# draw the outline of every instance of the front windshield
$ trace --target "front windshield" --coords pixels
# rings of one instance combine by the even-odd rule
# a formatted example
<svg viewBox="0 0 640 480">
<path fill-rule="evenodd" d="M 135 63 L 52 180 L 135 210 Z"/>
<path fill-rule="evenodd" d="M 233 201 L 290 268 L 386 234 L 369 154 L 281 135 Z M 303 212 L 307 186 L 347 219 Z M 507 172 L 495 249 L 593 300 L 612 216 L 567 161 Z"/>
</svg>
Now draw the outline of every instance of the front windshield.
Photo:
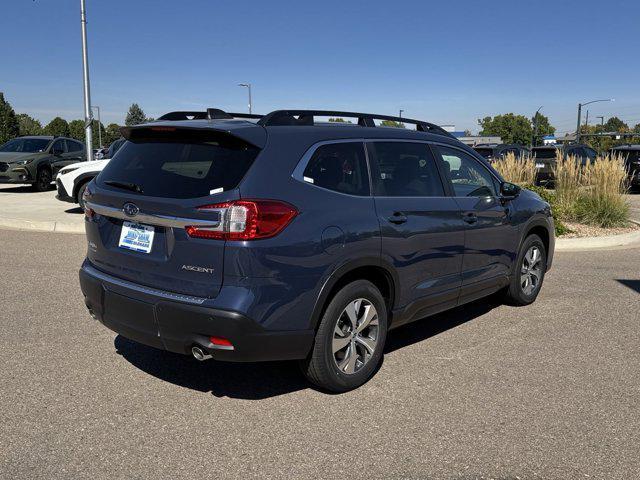
<svg viewBox="0 0 640 480">
<path fill-rule="evenodd" d="M 46 139 L 28 138 L 18 138 L 9 141 L 1 146 L 0 147 L 0 152 L 19 152 L 32 153 L 41 152 L 45 150 L 50 140 Z"/>
</svg>

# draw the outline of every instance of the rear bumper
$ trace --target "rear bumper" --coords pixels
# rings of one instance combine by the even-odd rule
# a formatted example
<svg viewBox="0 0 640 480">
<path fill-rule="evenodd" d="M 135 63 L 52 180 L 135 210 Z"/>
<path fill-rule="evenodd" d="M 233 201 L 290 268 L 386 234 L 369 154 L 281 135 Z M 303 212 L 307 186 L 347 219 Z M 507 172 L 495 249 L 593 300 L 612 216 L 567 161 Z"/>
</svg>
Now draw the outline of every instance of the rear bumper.
<svg viewBox="0 0 640 480">
<path fill-rule="evenodd" d="M 305 358 L 310 350 L 314 336 L 313 330 L 277 331 L 269 330 L 240 312 L 220 309 L 204 305 L 203 299 L 154 290 L 112 277 L 97 270 L 85 262 L 79 272 L 80 282 L 86 305 L 93 316 L 107 327 L 127 338 L 143 344 L 181 354 L 191 354 L 192 346 L 199 346 L 218 360 L 242 362 L 300 359 Z M 233 345 L 233 350 L 216 348 L 209 340 L 210 336 L 227 338 Z"/>
</svg>

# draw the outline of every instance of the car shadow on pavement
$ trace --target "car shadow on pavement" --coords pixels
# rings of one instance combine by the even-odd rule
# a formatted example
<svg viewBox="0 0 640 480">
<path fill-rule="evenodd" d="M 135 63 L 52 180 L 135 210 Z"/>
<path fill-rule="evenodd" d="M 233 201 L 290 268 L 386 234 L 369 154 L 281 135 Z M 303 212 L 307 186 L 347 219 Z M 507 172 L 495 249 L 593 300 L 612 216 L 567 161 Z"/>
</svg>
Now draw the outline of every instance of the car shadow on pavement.
<svg viewBox="0 0 640 480">
<path fill-rule="evenodd" d="M 0 188 L 0 193 L 31 193 L 35 191 L 31 185 L 21 185 L 19 186 L 15 186 L 4 188 Z"/>
<path fill-rule="evenodd" d="M 399 327 L 389 332 L 385 347 L 385 353 L 390 353 L 394 351 L 417 343 L 435 336 L 446 331 L 457 327 L 482 315 L 503 304 L 498 295 L 493 295 L 420 320 Z"/>
<path fill-rule="evenodd" d="M 113 342 L 117 352 L 133 365 L 143 371 L 160 379 L 183 387 L 202 392 L 210 392 L 217 397 L 226 397 L 250 400 L 264 399 L 311 387 L 300 371 L 296 362 L 233 363 L 211 360 L 200 362 L 191 357 L 160 350 L 137 343 L 118 335 Z"/>
<path fill-rule="evenodd" d="M 214 396 L 253 400 L 263 399 L 315 387 L 306 381 L 295 361 L 279 362 L 247 363 L 219 362 L 212 360 L 200 362 L 189 356 L 172 353 L 143 345 L 119 335 L 113 340 L 116 351 L 135 367 L 157 378 L 182 387 L 202 392 L 211 392 Z M 395 329 L 389 333 L 385 348 L 385 353 L 390 353 L 401 348 L 423 341 L 476 318 L 501 305 L 500 299 L 492 296 L 412 323 Z"/>
<path fill-rule="evenodd" d="M 622 279 L 617 279 L 618 282 L 633 290 L 637 293 L 640 293 L 640 280 Z"/>
<path fill-rule="evenodd" d="M 84 211 L 80 206 L 76 207 L 65 210 L 65 213 L 76 214 L 80 214 L 84 213 Z"/>
</svg>

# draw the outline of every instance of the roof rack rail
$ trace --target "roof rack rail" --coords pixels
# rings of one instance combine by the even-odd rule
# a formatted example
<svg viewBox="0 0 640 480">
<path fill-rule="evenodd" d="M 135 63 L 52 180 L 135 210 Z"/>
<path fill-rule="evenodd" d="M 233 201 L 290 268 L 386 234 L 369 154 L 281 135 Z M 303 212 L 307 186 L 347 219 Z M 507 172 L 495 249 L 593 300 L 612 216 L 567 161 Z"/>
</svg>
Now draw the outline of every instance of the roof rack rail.
<svg viewBox="0 0 640 480">
<path fill-rule="evenodd" d="M 164 114 L 156 120 L 172 121 L 189 120 L 195 119 L 200 120 L 205 119 L 209 120 L 216 119 L 230 119 L 237 118 L 260 119 L 264 116 L 261 115 L 226 112 L 220 109 L 213 108 L 209 108 L 205 111 L 174 111 Z"/>
<path fill-rule="evenodd" d="M 374 114 L 340 111 L 312 110 L 276 110 L 262 117 L 258 124 L 265 126 L 310 126 L 314 125 L 314 116 L 342 117 L 350 117 L 358 119 L 358 125 L 368 127 L 376 127 L 375 120 L 386 120 L 401 123 L 415 124 L 417 130 L 432 133 L 453 137 L 451 134 L 439 126 L 425 121 L 401 117 Z"/>
</svg>

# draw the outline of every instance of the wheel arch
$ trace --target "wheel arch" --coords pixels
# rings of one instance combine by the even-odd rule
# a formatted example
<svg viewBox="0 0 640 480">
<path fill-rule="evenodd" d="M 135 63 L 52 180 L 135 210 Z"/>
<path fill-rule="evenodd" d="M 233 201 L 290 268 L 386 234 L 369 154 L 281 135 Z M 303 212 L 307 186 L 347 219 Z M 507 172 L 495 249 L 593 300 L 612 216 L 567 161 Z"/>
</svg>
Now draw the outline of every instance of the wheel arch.
<svg viewBox="0 0 640 480">
<path fill-rule="evenodd" d="M 354 281 L 362 279 L 370 281 L 379 289 L 385 301 L 389 316 L 392 311 L 396 300 L 399 296 L 399 281 L 392 267 L 387 265 L 378 258 L 371 258 L 357 260 L 344 264 L 335 270 L 324 283 L 317 298 L 311 317 L 310 328 L 316 329 L 329 302 L 338 291 L 346 285 Z"/>
<path fill-rule="evenodd" d="M 72 194 L 73 198 L 76 198 L 79 190 L 83 185 L 89 182 L 94 179 L 97 175 L 97 173 L 92 172 L 90 173 L 84 173 L 78 176 L 74 181 L 73 191 Z"/>
</svg>

